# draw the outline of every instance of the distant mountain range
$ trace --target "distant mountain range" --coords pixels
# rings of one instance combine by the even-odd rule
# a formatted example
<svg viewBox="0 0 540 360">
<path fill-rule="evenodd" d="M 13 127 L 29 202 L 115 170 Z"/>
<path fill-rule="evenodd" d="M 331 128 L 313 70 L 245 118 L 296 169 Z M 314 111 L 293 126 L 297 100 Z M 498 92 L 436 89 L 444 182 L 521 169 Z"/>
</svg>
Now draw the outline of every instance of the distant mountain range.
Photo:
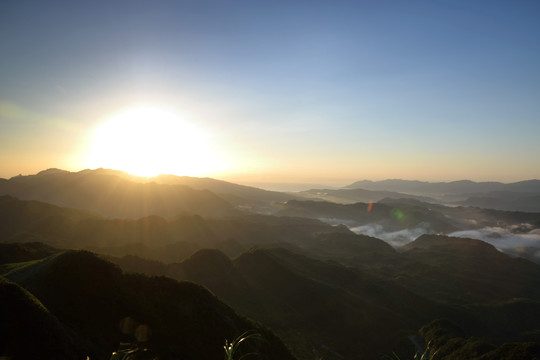
<svg viewBox="0 0 540 360">
<path fill-rule="evenodd" d="M 420 196 L 425 198 L 420 200 L 430 202 L 439 202 L 493 209 L 513 211 L 519 211 L 540 212 L 540 180 L 530 180 L 511 183 L 489 182 L 473 182 L 468 180 L 432 183 L 428 182 L 401 180 L 387 180 L 374 182 L 367 180 L 362 180 L 345 187 L 348 191 L 361 189 L 375 192 L 372 200 L 377 202 L 377 192 L 385 191 L 399 193 L 386 196 L 392 198 L 416 198 Z M 340 192 L 338 198 L 351 200 L 355 198 L 354 192 Z M 335 194 L 330 190 L 328 194 Z"/>
<path fill-rule="evenodd" d="M 527 193 L 540 193 L 540 180 L 529 180 L 512 183 L 488 182 L 474 182 L 469 180 L 465 180 L 449 182 L 431 182 L 415 181 L 395 179 L 388 179 L 390 180 L 376 181 L 364 180 L 356 182 L 345 187 L 348 189 L 364 189 L 376 191 L 391 191 L 421 195 L 434 195 L 439 196 L 444 195 L 480 193 L 484 193 L 498 191 L 505 191 Z"/>
<path fill-rule="evenodd" d="M 439 201 L 429 197 L 390 191 L 379 191 L 360 189 L 313 189 L 309 190 L 303 191 L 297 193 L 298 198 L 346 204 L 350 204 L 360 202 L 366 203 L 379 201 L 386 198 L 399 199 L 407 198 L 432 203 L 438 203 Z"/>
<path fill-rule="evenodd" d="M 0 179 L 0 195 L 11 195 L 21 199 L 45 201 L 57 205 L 89 210 L 110 217 L 139 217 L 151 215 L 172 216 L 182 213 L 215 216 L 231 215 L 240 212 L 252 212 L 271 215 L 276 212 L 275 203 L 305 199 L 350 204 L 358 202 L 376 202 L 386 198 L 399 199 L 414 199 L 429 203 L 438 203 L 513 211 L 540 212 L 540 180 L 530 180 L 513 183 L 460 181 L 435 183 L 403 180 L 387 180 L 374 182 L 367 180 L 358 181 L 342 189 L 314 189 L 291 193 L 270 191 L 209 178 L 163 175 L 151 178 L 133 176 L 120 171 L 107 169 L 85 170 L 74 173 L 57 169 L 48 169 L 35 175 L 17 176 L 10 179 Z"/>
</svg>

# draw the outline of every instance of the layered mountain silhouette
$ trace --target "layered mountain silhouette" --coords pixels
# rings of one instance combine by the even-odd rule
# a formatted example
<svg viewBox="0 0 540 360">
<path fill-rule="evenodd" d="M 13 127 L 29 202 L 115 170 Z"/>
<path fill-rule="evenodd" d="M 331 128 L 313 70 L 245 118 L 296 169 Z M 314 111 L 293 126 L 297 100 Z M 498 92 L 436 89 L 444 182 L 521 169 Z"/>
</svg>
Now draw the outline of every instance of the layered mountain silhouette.
<svg viewBox="0 0 540 360">
<path fill-rule="evenodd" d="M 253 246 L 281 243 L 286 243 L 300 245 L 308 243 L 315 236 L 328 233 L 341 233 L 354 235 L 345 227 L 336 227 L 314 219 L 269 216 L 263 215 L 245 215 L 217 218 L 203 218 L 197 215 L 182 215 L 169 220 L 156 216 L 151 216 L 133 220 L 129 219 L 111 219 L 72 209 L 64 208 L 37 201 L 24 201 L 8 196 L 0 196 L 0 242 L 31 242 L 40 241 L 56 247 L 75 249 L 90 249 L 98 252 L 115 255 L 132 254 L 169 262 L 180 261 L 202 248 L 212 247 L 221 249 L 231 256 L 237 255 Z"/>
<path fill-rule="evenodd" d="M 266 340 L 246 343 L 245 353 L 254 352 L 262 358 L 380 359 L 395 352 L 401 359 L 412 358 L 416 352 L 436 358 L 521 359 L 538 357 L 540 304 L 540 266 L 517 255 L 538 261 L 537 237 L 540 230 L 540 213 L 491 209 L 464 205 L 476 194 L 511 202 L 516 193 L 534 204 L 537 181 L 512 184 L 459 182 L 438 184 L 396 181 L 355 184 L 363 189 L 316 190 L 295 194 L 277 193 L 210 179 L 168 176 L 142 178 L 107 169 L 87 170 L 76 173 L 50 169 L 35 175 L 0 180 L 0 324 L 0 357 L 23 358 L 108 358 L 121 342 L 141 342 L 165 359 L 207 359 L 223 356 L 223 344 L 253 328 Z M 466 236 L 476 231 L 493 245 Z M 449 205 L 449 201 L 463 201 L 462 205 Z"/>
</svg>

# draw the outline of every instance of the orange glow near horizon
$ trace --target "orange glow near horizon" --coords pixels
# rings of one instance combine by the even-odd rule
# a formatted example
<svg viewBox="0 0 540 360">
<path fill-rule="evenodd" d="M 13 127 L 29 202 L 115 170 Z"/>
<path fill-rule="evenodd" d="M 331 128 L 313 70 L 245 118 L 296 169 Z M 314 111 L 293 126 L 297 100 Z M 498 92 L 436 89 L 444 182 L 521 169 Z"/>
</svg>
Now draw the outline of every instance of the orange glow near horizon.
<svg viewBox="0 0 540 360">
<path fill-rule="evenodd" d="M 170 174 L 198 176 L 224 171 L 226 167 L 224 161 L 217 156 L 210 143 L 208 135 L 191 123 L 186 121 L 175 113 L 162 108 L 147 106 L 137 106 L 120 112 L 108 118 L 96 127 L 90 140 L 90 147 L 86 160 L 86 166 L 90 168 L 108 168 L 121 170 L 134 175 L 145 176 L 153 176 L 161 174 Z"/>
</svg>

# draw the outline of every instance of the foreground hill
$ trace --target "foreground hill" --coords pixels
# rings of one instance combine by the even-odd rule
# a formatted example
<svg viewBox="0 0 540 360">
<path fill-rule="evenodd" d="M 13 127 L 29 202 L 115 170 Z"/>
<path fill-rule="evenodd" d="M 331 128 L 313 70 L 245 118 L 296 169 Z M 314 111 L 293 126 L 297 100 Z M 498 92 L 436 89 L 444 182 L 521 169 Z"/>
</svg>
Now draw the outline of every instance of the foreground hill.
<svg viewBox="0 0 540 360">
<path fill-rule="evenodd" d="M 263 248 L 251 250 L 232 260 L 217 249 L 200 250 L 181 263 L 166 264 L 131 256 L 113 259 L 126 270 L 193 281 L 205 286 L 234 309 L 270 326 L 300 358 L 320 356 L 330 359 L 379 359 L 395 350 L 402 358 L 410 358 L 423 338 L 428 343 L 431 335 L 418 330 L 435 319 L 450 318 L 455 327 L 462 329 L 459 335 L 463 340 L 462 352 L 470 348 L 469 339 L 480 338 L 488 345 L 475 350 L 498 354 L 508 347 L 504 343 L 519 342 L 529 350 L 525 342 L 539 342 L 537 320 L 540 315 L 540 267 L 525 260 L 510 258 L 481 241 L 441 236 L 422 236 L 399 253 L 380 240 L 343 233 L 322 236 L 287 248 Z M 141 306 L 155 315 L 171 316 L 168 311 L 183 314 L 176 306 L 176 284 L 165 279 L 156 281 L 135 275 L 122 275 L 109 264 L 86 252 L 70 252 L 27 263 L 7 264 L 0 266 L 0 272 L 32 293 L 57 319 L 66 333 L 56 330 L 58 339 L 72 339 L 73 349 L 88 354 L 103 346 L 112 347 L 115 341 L 125 339 L 107 319 L 122 316 L 123 305 L 128 307 L 127 315 L 141 323 L 148 324 L 151 317 Z M 26 256 L 33 258 L 44 248 L 38 244 L 18 244 L 5 247 L 7 258 Z M 89 337 L 102 321 L 108 324 L 98 326 L 104 337 L 82 346 L 77 339 Z M 163 333 L 165 325 L 156 319 L 152 326 L 154 335 Z M 440 347 L 449 352 L 445 338 L 439 340 Z M 151 344 L 167 352 L 168 347 L 158 342 Z M 167 335 L 158 335 L 168 343 L 175 340 Z M 184 321 L 173 317 L 168 324 Z M 182 305 L 194 311 L 183 298 Z M 506 359 L 522 359 L 517 354 Z M 46 246 L 45 251 L 56 251 Z M 206 302 L 197 296 L 197 302 Z M 78 336 L 69 335 L 73 330 Z M 113 339 L 107 344 L 104 339 Z"/>
<path fill-rule="evenodd" d="M 0 179 L 0 195 L 11 195 L 23 200 L 37 200 L 56 205 L 92 211 L 104 216 L 123 218 L 135 218 L 152 215 L 157 215 L 168 217 L 184 214 L 197 214 L 213 216 L 229 215 L 235 213 L 233 206 L 222 198 L 207 190 L 196 190 L 184 185 L 169 185 L 153 183 L 142 183 L 133 181 L 117 175 L 97 171 L 87 170 L 75 173 L 50 168 L 35 175 L 14 177 L 8 180 Z"/>
<path fill-rule="evenodd" d="M 72 338 L 70 332 L 59 322 L 57 318 L 48 311 L 38 299 L 18 285 L 0 276 L 0 331 L 0 354 L 1 358 L 26 359 L 85 359 L 85 353 Z"/>
<path fill-rule="evenodd" d="M 299 358 L 310 358 L 317 356 L 332 359 L 346 358 L 357 359 L 376 359 L 399 343 L 399 331 L 413 332 L 431 319 L 437 304 L 417 296 L 398 285 L 388 284 L 364 272 L 339 265 L 319 261 L 281 248 L 250 250 L 233 261 L 217 250 L 202 250 L 180 264 L 171 264 L 167 266 L 132 258 L 116 259 L 126 270 L 165 272 L 169 276 L 201 283 L 235 309 L 270 326 Z M 441 313 L 448 313 L 446 309 L 441 308 Z M 362 334 L 361 338 L 353 334 Z"/>
<path fill-rule="evenodd" d="M 1 321 L 3 329 L 12 329 L 9 333 L 0 338 L 0 355 L 13 358 L 68 359 L 88 357 L 92 359 L 107 359 L 122 341 L 141 341 L 160 355 L 160 359 L 214 359 L 222 357 L 225 340 L 232 340 L 244 331 L 254 329 L 263 336 L 264 340 L 246 343 L 244 350 L 257 352 L 262 359 L 293 359 L 289 352 L 271 332 L 241 317 L 199 285 L 162 278 L 150 278 L 140 275 L 125 275 L 112 264 L 88 252 L 72 251 L 57 254 L 34 262 L 15 264 L 3 267 L 3 274 L 7 280 L 0 278 Z"/>
<path fill-rule="evenodd" d="M 391 255 L 365 238 L 354 239 L 360 245 L 355 249 L 351 247 L 339 254 L 336 249 L 333 257 L 314 259 L 315 255 L 301 248 L 271 248 L 251 250 L 232 260 L 217 250 L 203 250 L 181 263 L 167 265 L 132 257 L 113 259 L 128 271 L 141 271 L 194 281 L 204 285 L 235 309 L 272 327 L 299 358 L 307 358 L 314 353 L 329 359 L 378 359 L 394 351 L 411 358 L 415 348 L 410 339 L 422 326 L 440 318 L 449 318 L 463 330 L 463 336 L 479 336 L 491 344 L 489 351 L 508 341 L 523 341 L 527 332 L 538 330 L 537 319 L 540 313 L 540 266 L 524 260 L 511 258 L 480 241 L 442 236 L 423 236 L 407 246 L 404 252 Z M 539 337 L 529 336 L 529 341 L 540 341 Z"/>
</svg>

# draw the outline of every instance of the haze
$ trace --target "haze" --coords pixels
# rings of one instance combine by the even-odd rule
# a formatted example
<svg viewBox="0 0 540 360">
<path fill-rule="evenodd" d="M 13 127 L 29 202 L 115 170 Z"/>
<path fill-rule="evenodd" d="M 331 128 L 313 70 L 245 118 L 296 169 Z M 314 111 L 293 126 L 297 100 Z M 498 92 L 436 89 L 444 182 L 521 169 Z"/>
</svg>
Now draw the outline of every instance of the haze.
<svg viewBox="0 0 540 360">
<path fill-rule="evenodd" d="M 540 177 L 540 88 L 539 3 L 534 1 L 504 2 L 406 1 L 298 1 L 294 2 L 190 1 L 96 1 L 89 3 L 65 1 L 3 1 L 0 5 L 0 177 L 31 174 L 52 166 L 74 171 L 86 168 L 111 167 L 104 159 L 120 158 L 116 168 L 130 172 L 148 172 L 158 156 L 160 166 L 150 172 L 213 177 L 244 183 L 300 182 L 345 185 L 359 179 L 403 178 L 436 181 L 465 179 L 509 182 Z M 96 143 L 95 132 L 119 113 L 143 106 L 164 110 L 193 127 L 204 139 L 179 148 L 177 144 L 195 136 L 162 127 L 161 132 L 153 130 L 151 145 L 148 133 L 140 130 L 132 151 L 120 139 L 135 139 L 131 127 L 108 135 L 119 140 L 104 151 L 103 160 L 88 161 Z M 146 128 L 150 129 L 157 119 L 147 119 Z"/>
</svg>

